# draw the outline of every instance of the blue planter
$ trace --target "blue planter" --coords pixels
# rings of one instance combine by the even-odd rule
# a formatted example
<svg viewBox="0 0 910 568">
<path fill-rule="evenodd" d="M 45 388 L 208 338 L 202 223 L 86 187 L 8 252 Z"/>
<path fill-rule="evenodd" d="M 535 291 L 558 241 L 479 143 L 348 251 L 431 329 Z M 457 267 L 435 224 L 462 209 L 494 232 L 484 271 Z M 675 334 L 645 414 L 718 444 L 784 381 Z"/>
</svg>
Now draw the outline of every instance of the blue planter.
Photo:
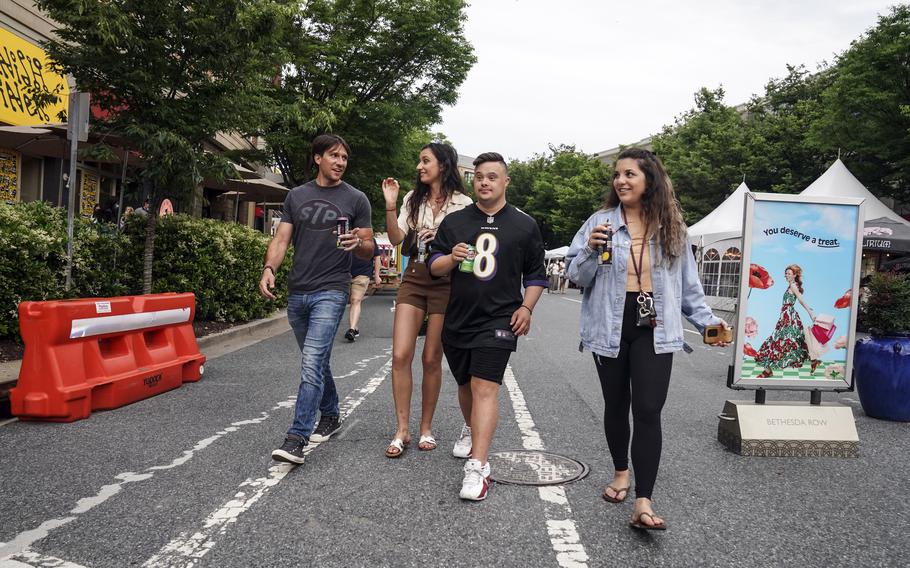
<svg viewBox="0 0 910 568">
<path fill-rule="evenodd" d="M 910 422 L 910 337 L 876 336 L 857 341 L 854 358 L 856 384 L 861 404 L 866 414 L 872 417 L 897 421 Z"/>
</svg>

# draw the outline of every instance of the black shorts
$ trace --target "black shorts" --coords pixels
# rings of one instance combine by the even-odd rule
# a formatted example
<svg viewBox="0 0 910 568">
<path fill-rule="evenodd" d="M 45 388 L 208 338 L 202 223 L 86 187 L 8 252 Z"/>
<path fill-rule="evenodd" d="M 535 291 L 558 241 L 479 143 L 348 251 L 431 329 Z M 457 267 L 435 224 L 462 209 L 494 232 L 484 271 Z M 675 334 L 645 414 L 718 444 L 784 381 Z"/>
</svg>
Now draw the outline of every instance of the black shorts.
<svg viewBox="0 0 910 568">
<path fill-rule="evenodd" d="M 443 344 L 443 350 L 450 368 L 458 384 L 463 385 L 468 384 L 473 377 L 491 381 L 501 385 L 504 373 L 511 355 L 512 351 L 507 349 L 486 347 L 466 349 L 459 348 Z"/>
</svg>

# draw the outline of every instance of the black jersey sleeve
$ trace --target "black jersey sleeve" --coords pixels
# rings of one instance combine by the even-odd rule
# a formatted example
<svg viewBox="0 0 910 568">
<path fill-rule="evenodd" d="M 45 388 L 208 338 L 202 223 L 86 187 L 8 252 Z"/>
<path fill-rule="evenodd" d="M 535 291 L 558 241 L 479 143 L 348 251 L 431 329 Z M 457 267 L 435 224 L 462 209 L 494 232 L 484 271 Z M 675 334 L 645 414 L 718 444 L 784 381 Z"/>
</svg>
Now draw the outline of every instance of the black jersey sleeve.
<svg viewBox="0 0 910 568">
<path fill-rule="evenodd" d="M 524 287 L 539 286 L 546 288 L 548 287 L 548 279 L 546 274 L 545 259 L 545 251 L 539 227 L 535 221 L 529 239 L 528 247 L 526 247 L 523 262 L 523 273 Z"/>
</svg>

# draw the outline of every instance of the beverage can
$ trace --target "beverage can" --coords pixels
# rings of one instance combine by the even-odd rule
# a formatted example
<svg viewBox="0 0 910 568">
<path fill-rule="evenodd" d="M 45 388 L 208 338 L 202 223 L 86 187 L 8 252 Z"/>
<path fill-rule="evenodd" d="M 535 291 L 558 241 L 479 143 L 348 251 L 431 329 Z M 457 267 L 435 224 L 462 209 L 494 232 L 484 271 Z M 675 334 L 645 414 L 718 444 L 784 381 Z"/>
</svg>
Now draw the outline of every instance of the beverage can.
<svg viewBox="0 0 910 568">
<path fill-rule="evenodd" d="M 417 257 L 416 261 L 422 263 L 426 263 L 427 249 L 426 243 L 422 240 L 418 239 L 417 252 Z"/>
<path fill-rule="evenodd" d="M 613 234 L 612 228 L 608 224 L 606 231 L 607 238 L 606 242 L 598 247 L 598 264 L 603 265 L 607 265 L 612 264 L 613 250 L 612 238 Z"/>
<path fill-rule="evenodd" d="M 341 243 L 341 236 L 350 232 L 349 221 L 348 217 L 340 217 L 336 219 L 336 233 L 337 237 L 336 242 L 336 248 L 343 248 L 343 245 Z"/>
<path fill-rule="evenodd" d="M 467 245 L 468 249 L 468 253 L 465 259 L 460 262 L 459 267 L 459 271 L 471 273 L 474 271 L 474 261 L 476 257 L 476 248 L 472 245 Z"/>
</svg>

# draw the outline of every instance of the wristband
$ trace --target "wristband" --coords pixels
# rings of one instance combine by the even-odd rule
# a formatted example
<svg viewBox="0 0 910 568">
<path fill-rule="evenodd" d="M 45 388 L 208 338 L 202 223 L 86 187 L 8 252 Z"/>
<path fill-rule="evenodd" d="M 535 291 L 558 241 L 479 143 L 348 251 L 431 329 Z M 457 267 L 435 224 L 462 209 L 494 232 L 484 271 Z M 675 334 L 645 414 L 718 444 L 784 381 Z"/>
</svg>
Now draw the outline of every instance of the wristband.
<svg viewBox="0 0 910 568">
<path fill-rule="evenodd" d="M 273 276 L 277 275 L 276 274 L 274 269 L 269 265 L 265 265 L 263 268 L 263 272 L 264 271 L 267 269 L 272 272 Z"/>
<path fill-rule="evenodd" d="M 386 208 L 385 211 L 388 212 L 393 212 L 397 211 L 397 208 L 390 208 L 392 209 Z"/>
<path fill-rule="evenodd" d="M 528 310 L 529 312 L 529 314 L 533 315 L 533 312 L 531 308 L 526 305 L 522 304 L 521 303 L 520 308 L 524 308 Z"/>
</svg>

